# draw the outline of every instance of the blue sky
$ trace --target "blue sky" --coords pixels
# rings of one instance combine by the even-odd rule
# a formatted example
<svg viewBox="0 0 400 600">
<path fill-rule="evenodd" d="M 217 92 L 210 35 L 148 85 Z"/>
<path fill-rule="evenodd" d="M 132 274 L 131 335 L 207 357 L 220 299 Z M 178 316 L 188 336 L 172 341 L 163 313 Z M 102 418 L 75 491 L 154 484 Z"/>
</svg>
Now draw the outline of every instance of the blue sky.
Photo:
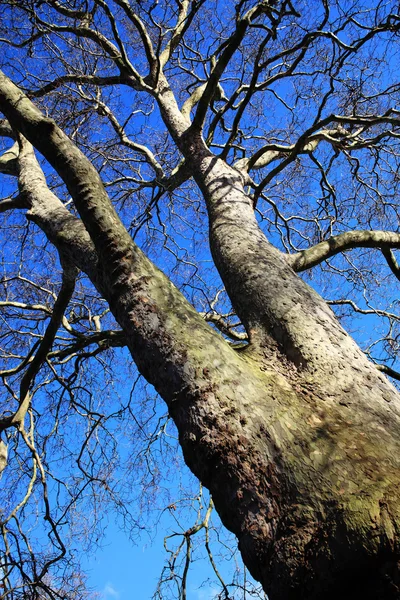
<svg viewBox="0 0 400 600">
<path fill-rule="evenodd" d="M 164 538 L 169 528 L 175 531 L 179 529 L 171 518 L 166 517 L 156 532 L 153 539 L 148 539 L 152 531 L 144 533 L 141 540 L 134 544 L 128 540 L 126 535 L 119 530 L 114 524 L 110 524 L 106 531 L 102 549 L 98 550 L 92 557 L 88 557 L 83 566 L 88 569 L 89 579 L 89 585 L 99 592 L 101 600 L 127 600 L 133 598 L 146 600 L 151 598 L 156 590 L 158 581 L 167 557 L 164 547 Z M 188 600 L 210 600 L 216 597 L 221 590 L 221 586 L 216 582 L 208 561 L 197 559 L 205 553 L 199 548 L 193 555 L 195 561 L 189 572 L 187 590 Z M 230 582 L 229 573 L 233 566 L 232 562 L 218 565 L 222 573 L 226 574 L 226 583 Z M 235 547 L 235 540 L 230 535 L 228 543 Z M 219 522 L 218 518 L 214 511 L 213 520 Z M 166 594 L 166 598 L 177 598 L 178 596 L 171 596 Z M 212 549 L 217 550 L 215 544 Z"/>
</svg>

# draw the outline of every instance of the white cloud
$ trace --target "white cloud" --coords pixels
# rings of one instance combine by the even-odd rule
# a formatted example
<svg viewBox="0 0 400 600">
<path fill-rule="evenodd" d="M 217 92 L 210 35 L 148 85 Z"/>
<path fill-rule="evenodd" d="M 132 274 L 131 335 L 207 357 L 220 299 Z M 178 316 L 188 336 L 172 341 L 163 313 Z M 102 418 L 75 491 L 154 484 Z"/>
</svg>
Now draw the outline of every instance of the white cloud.
<svg viewBox="0 0 400 600">
<path fill-rule="evenodd" d="M 105 586 L 102 592 L 102 597 L 103 595 L 104 600 L 112 599 L 117 600 L 119 600 L 120 596 L 120 594 L 115 588 L 112 583 L 108 582 Z"/>
<path fill-rule="evenodd" d="M 220 590 L 218 588 L 214 587 L 210 587 L 208 588 L 201 588 L 196 590 L 197 592 L 197 600 L 214 600 Z"/>
</svg>

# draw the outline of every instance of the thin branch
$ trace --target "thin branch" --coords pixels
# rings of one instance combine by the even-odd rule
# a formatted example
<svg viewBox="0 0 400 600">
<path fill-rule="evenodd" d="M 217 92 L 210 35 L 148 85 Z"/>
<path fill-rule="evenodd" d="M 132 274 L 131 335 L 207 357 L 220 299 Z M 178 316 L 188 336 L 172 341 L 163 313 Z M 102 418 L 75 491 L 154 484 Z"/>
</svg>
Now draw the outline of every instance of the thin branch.
<svg viewBox="0 0 400 600">
<path fill-rule="evenodd" d="M 251 170 L 257 170 L 266 167 L 272 162 L 287 155 L 291 155 L 291 161 L 299 154 L 309 153 L 315 151 L 320 141 L 325 141 L 331 143 L 335 148 L 339 143 L 343 143 L 343 138 L 347 132 L 342 126 L 335 129 L 322 130 L 306 138 L 302 138 L 302 145 L 299 145 L 298 142 L 290 145 L 276 144 L 267 144 L 261 148 L 251 156 L 238 160 L 234 165 L 234 167 L 244 172 L 248 172 Z M 345 139 L 351 138 L 349 134 Z"/>
<path fill-rule="evenodd" d="M 204 318 L 206 322 L 212 323 L 219 331 L 234 341 L 248 341 L 248 335 L 242 332 L 238 332 L 234 330 L 235 325 L 232 325 L 223 318 L 222 316 L 215 312 L 209 312 L 207 313 L 199 313 Z"/>
<path fill-rule="evenodd" d="M 190 4 L 190 0 L 183 0 L 180 4 L 180 8 L 175 28 L 172 33 L 171 37 L 163 51 L 161 53 L 159 59 L 161 69 L 163 69 L 166 64 L 171 57 L 174 51 L 182 39 L 185 33 L 192 23 L 194 17 L 204 2 L 206 0 L 201 0 L 197 2 L 192 2 L 192 8 L 188 14 L 188 9 Z"/>
<path fill-rule="evenodd" d="M 28 97 L 33 98 L 41 97 L 57 89 L 66 83 L 79 84 L 84 84 L 102 87 L 111 86 L 119 84 L 123 84 L 128 85 L 128 81 L 119 75 L 104 77 L 92 75 L 78 74 L 66 74 L 55 79 L 36 90 L 27 90 L 26 92 Z"/>
<path fill-rule="evenodd" d="M 71 344 L 67 347 L 64 347 L 53 351 L 48 354 L 48 358 L 56 358 L 59 360 L 66 358 L 70 359 L 74 355 L 79 351 L 91 345 L 96 344 L 103 350 L 112 347 L 123 347 L 127 345 L 126 335 L 122 331 L 116 330 L 105 330 L 107 331 L 98 332 L 88 335 L 84 335 L 80 340 Z"/>
<path fill-rule="evenodd" d="M 150 67 L 151 73 L 157 65 L 157 60 L 156 56 L 154 52 L 153 45 L 149 34 L 144 23 L 134 11 L 127 0 L 115 0 L 116 4 L 120 6 L 124 11 L 127 16 L 133 24 L 137 30 L 140 36 L 146 55 Z"/>
<path fill-rule="evenodd" d="M 31 396 L 30 389 L 33 383 L 53 344 L 57 331 L 61 325 L 64 313 L 73 294 L 75 287 L 76 278 L 78 271 L 75 267 L 68 265 L 64 265 L 61 289 L 60 290 L 55 303 L 50 321 L 36 353 L 21 381 L 20 386 L 20 404 L 17 410 L 14 414 L 0 419 L 0 432 L 11 426 L 16 426 L 22 428 L 24 419 L 30 405 Z"/>
<path fill-rule="evenodd" d="M 358 306 L 353 300 L 349 299 L 340 299 L 336 300 L 326 300 L 327 304 L 331 306 L 339 306 L 348 305 L 357 313 L 365 315 L 377 315 L 391 320 L 400 321 L 400 316 L 389 312 L 384 310 L 372 308 L 367 309 L 363 309 Z"/>
<path fill-rule="evenodd" d="M 96 103 L 98 108 L 108 119 L 112 127 L 119 137 L 121 144 L 129 148 L 135 152 L 139 153 L 145 157 L 148 163 L 154 170 L 158 178 L 164 178 L 164 173 L 162 167 L 154 155 L 148 147 L 133 141 L 129 138 L 124 129 L 108 106 L 104 102 L 97 98 Z"/>
</svg>

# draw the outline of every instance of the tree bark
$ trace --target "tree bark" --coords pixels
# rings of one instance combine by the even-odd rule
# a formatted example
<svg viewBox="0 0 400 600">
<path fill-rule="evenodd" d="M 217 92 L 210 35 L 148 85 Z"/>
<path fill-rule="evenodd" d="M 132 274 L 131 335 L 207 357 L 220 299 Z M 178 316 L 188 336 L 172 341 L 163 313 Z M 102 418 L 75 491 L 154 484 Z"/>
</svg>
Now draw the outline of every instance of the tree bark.
<svg viewBox="0 0 400 600">
<path fill-rule="evenodd" d="M 203 193 L 209 214 L 211 249 L 228 294 L 249 335 L 250 344 L 236 351 L 208 326 L 163 273 L 152 264 L 130 238 L 116 214 L 92 165 L 51 121 L 43 117 L 16 88 L 3 79 L 0 107 L 14 127 L 19 130 L 39 149 L 65 180 L 82 220 L 75 219 L 54 197 L 30 194 L 30 215 L 56 246 L 69 250 L 68 258 L 87 273 L 106 300 L 126 336 L 130 352 L 140 371 L 162 396 L 176 424 L 185 460 L 195 475 L 209 488 L 223 523 L 236 534 L 245 564 L 273 600 L 336 598 L 399 598 L 400 460 L 400 405 L 397 391 L 367 359 L 337 322 L 327 304 L 294 273 L 284 255 L 270 245 L 256 223 L 250 199 L 244 192 L 242 175 L 208 151 L 199 134 L 190 135 L 185 119 L 176 117 L 176 107 L 163 107 L 163 114 Z M 24 152 L 19 155 L 20 182 L 29 196 L 30 178 L 23 178 Z"/>
<path fill-rule="evenodd" d="M 257 431 L 266 432 L 270 443 L 266 454 L 257 437 L 246 438 L 245 456 L 257 456 L 252 464 L 253 490 L 265 498 L 260 505 L 274 507 L 268 516 L 258 507 L 245 518 L 242 533 L 237 533 L 243 557 L 253 576 L 261 581 L 272 599 L 294 598 L 351 597 L 360 592 L 361 580 L 365 582 L 362 598 L 400 597 L 398 565 L 399 551 L 400 405 L 397 391 L 366 358 L 347 333 L 341 328 L 327 304 L 293 272 L 284 256 L 269 244 L 257 224 L 250 200 L 244 192 L 241 175 L 214 156 L 199 142 L 187 152 L 193 165 L 194 176 L 203 192 L 209 212 L 211 248 L 214 260 L 233 304 L 249 334 L 251 345 L 242 353 L 273 382 L 271 392 L 262 398 L 263 414 L 253 411 L 251 402 L 242 418 L 251 420 Z M 257 476 L 264 472 L 273 489 L 264 488 Z M 285 384 L 271 376 L 275 372 L 281 375 Z M 260 470 L 259 456 L 268 460 Z M 233 446 L 231 461 L 241 443 Z M 233 510 L 242 514 L 243 503 Z M 232 529 L 224 513 L 220 513 L 224 521 Z"/>
</svg>

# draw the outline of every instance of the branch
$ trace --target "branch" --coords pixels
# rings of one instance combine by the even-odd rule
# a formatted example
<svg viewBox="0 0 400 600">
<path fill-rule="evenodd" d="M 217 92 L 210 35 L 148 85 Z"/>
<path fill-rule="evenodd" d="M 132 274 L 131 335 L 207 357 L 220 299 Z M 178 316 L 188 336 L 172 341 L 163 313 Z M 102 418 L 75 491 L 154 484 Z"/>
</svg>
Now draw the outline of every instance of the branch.
<svg viewBox="0 0 400 600">
<path fill-rule="evenodd" d="M 96 99 L 97 108 L 103 115 L 107 117 L 112 127 L 119 137 L 121 144 L 142 155 L 146 158 L 147 163 L 153 168 L 158 178 L 162 179 L 164 176 L 163 168 L 162 167 L 154 155 L 148 147 L 133 141 L 129 138 L 124 129 L 108 106 L 104 102 L 99 99 Z"/>
<path fill-rule="evenodd" d="M 400 316 L 389 312 L 384 310 L 372 308 L 364 309 L 360 308 L 353 300 L 349 299 L 340 299 L 336 300 L 326 300 L 326 303 L 331 306 L 342 306 L 347 305 L 351 307 L 354 312 L 365 315 L 376 315 L 395 321 L 400 321 Z"/>
<path fill-rule="evenodd" d="M 136 89 L 151 91 L 151 88 L 145 82 L 143 78 L 132 65 L 127 56 L 123 47 L 121 48 L 110 42 L 108 38 L 100 32 L 91 28 L 83 21 L 79 26 L 65 25 L 58 25 L 44 21 L 36 15 L 37 22 L 50 32 L 65 33 L 70 33 L 75 34 L 78 38 L 89 39 L 99 46 L 114 63 L 117 66 L 122 78 L 123 78 Z"/>
<path fill-rule="evenodd" d="M 119 75 L 104 77 L 92 75 L 74 74 L 67 74 L 57 78 L 36 90 L 27 90 L 26 92 L 28 97 L 33 98 L 39 98 L 55 90 L 66 83 L 84 84 L 102 87 L 111 86 L 119 84 L 123 84 L 128 85 L 128 81 Z"/>
<path fill-rule="evenodd" d="M 150 67 L 150 71 L 153 79 L 157 72 L 158 64 L 152 47 L 152 43 L 150 37 L 144 24 L 141 20 L 130 8 L 125 0 L 120 0 L 118 5 L 122 6 L 140 35 Z M 115 18 L 108 4 L 105 0 L 95 0 L 96 4 L 102 7 L 110 23 L 114 38 L 120 51 L 123 61 L 135 75 L 136 78 L 138 74 L 134 69 L 129 59 L 123 42 L 120 36 Z"/>
<path fill-rule="evenodd" d="M 116 330 L 107 330 L 104 331 L 93 333 L 89 335 L 85 335 L 78 341 L 73 343 L 67 347 L 63 347 L 57 350 L 55 350 L 49 353 L 49 358 L 56 358 L 59 360 L 70 358 L 79 351 L 91 345 L 96 344 L 102 349 L 106 349 L 112 347 L 123 347 L 127 345 L 127 340 L 125 335 L 122 331 Z"/>
<path fill-rule="evenodd" d="M 207 87 L 208 80 L 195 87 L 195 88 L 191 94 L 186 100 L 182 106 L 181 111 L 184 116 L 188 119 L 190 119 L 190 114 L 193 109 L 200 101 Z M 222 100 L 227 101 L 224 90 L 222 86 L 219 81 L 217 81 L 213 96 L 213 100 Z M 215 55 L 210 56 L 210 61 L 211 73 L 215 69 L 216 63 Z"/>
<path fill-rule="evenodd" d="M 0 213 L 15 209 L 29 208 L 23 195 L 19 194 L 15 197 L 6 198 L 0 202 Z"/>
<path fill-rule="evenodd" d="M 371 127 L 383 124 L 387 124 L 397 128 L 400 124 L 400 111 L 391 107 L 383 114 L 358 115 L 348 116 L 331 114 L 325 118 L 317 121 L 300 135 L 296 143 L 290 146 L 282 146 L 267 145 L 260 149 L 250 160 L 249 165 L 244 161 L 243 166 L 252 169 L 262 155 L 270 150 L 278 150 L 285 156 L 284 160 L 271 170 L 259 184 L 254 194 L 254 203 L 256 203 L 263 190 L 270 182 L 277 175 L 296 159 L 299 154 L 315 150 L 319 141 L 323 140 L 332 144 L 336 149 L 343 150 L 349 149 L 354 150 L 363 148 L 384 137 L 400 137 L 395 131 L 388 130 L 368 140 L 362 139 L 361 134 Z M 333 122 L 337 124 L 336 129 L 324 129 Z M 357 131 L 348 131 L 344 126 L 346 125 L 352 128 L 359 126 Z M 280 157 L 273 155 L 272 160 L 268 160 L 267 164 Z"/>
<path fill-rule="evenodd" d="M 400 233 L 393 232 L 360 230 L 346 232 L 333 237 L 310 248 L 286 257 L 290 265 L 296 272 L 301 272 L 317 265 L 335 255 L 350 249 L 359 248 L 380 248 L 385 256 L 394 273 L 399 277 L 400 271 L 399 267 L 394 257 L 391 252 L 389 258 L 386 256 L 389 252 L 388 248 L 400 248 Z M 392 264 L 388 261 L 392 260 Z"/>
<path fill-rule="evenodd" d="M 400 266 L 397 261 L 394 254 L 389 247 L 382 247 L 381 250 L 389 266 L 396 278 L 400 280 Z"/>
<path fill-rule="evenodd" d="M 202 97 L 207 86 L 206 82 L 196 87 L 189 97 L 184 103 L 181 108 L 181 112 L 185 117 L 189 119 L 192 110 L 198 103 Z"/>
<path fill-rule="evenodd" d="M 75 287 L 76 278 L 78 271 L 75 267 L 65 264 L 63 272 L 61 288 L 54 306 L 51 318 L 36 354 L 30 363 L 26 372 L 21 380 L 20 389 L 20 404 L 17 410 L 13 415 L 0 419 L 0 432 L 11 426 L 15 426 L 23 428 L 23 422 L 31 401 L 30 389 L 38 372 L 45 360 L 53 344 L 57 331 L 61 325 L 64 313 L 73 294 Z"/>
<path fill-rule="evenodd" d="M 17 176 L 18 172 L 17 161 L 19 151 L 17 142 L 15 142 L 12 147 L 5 151 L 0 157 L 0 173 L 13 176 Z"/>
<path fill-rule="evenodd" d="M 400 373 L 397 371 L 386 365 L 382 365 L 376 364 L 376 368 L 380 371 L 391 377 L 396 380 L 400 381 Z"/>
<path fill-rule="evenodd" d="M 0 108 L 11 124 L 33 143 L 55 169 L 66 184 L 84 224 L 100 256 L 109 261 L 114 256 L 118 263 L 122 254 L 132 254 L 132 241 L 127 231 L 121 222 L 106 192 L 97 170 L 87 158 L 55 123 L 52 119 L 45 117 L 37 107 L 0 71 Z M 57 198 L 53 199 L 54 209 L 63 212 L 61 224 L 64 235 L 68 235 L 64 221 L 68 219 L 77 223 L 75 219 L 64 207 Z M 49 207 L 44 203 L 40 215 L 45 217 Z M 42 177 L 41 185 L 45 187 L 44 176 L 37 173 L 37 178 Z M 28 190 L 30 182 L 26 181 Z"/>
<path fill-rule="evenodd" d="M 197 2 L 192 2 L 192 7 L 188 15 L 188 9 L 190 4 L 190 0 L 183 0 L 180 4 L 180 8 L 175 28 L 173 31 L 170 39 L 161 53 L 159 59 L 161 69 L 163 69 L 166 64 L 171 57 L 174 51 L 182 39 L 185 33 L 192 23 L 194 17 L 206 0 L 201 0 Z"/>
<path fill-rule="evenodd" d="M 120 6 L 124 11 L 127 16 L 131 21 L 137 30 L 141 39 L 152 74 L 154 69 L 158 67 L 158 62 L 156 56 L 154 52 L 153 45 L 150 37 L 145 25 L 139 17 L 133 10 L 127 0 L 115 0 L 116 4 Z"/>
<path fill-rule="evenodd" d="M 253 7 L 241 18 L 237 21 L 236 30 L 232 36 L 222 45 L 223 49 L 220 57 L 210 75 L 203 93 L 198 103 L 197 110 L 193 122 L 193 128 L 201 131 L 205 119 L 208 107 L 216 91 L 218 83 L 222 75 L 230 61 L 233 55 L 239 47 L 251 23 L 261 14 L 268 11 L 268 2 L 260 2 Z"/>
<path fill-rule="evenodd" d="M 172 171 L 168 177 L 164 177 L 160 182 L 157 182 L 163 189 L 169 192 L 173 191 L 179 187 L 189 179 L 192 175 L 192 170 L 190 166 L 184 158 L 178 164 Z"/>
<path fill-rule="evenodd" d="M 292 154 L 291 159 L 294 159 L 298 154 L 313 152 L 321 141 L 327 141 L 336 147 L 338 144 L 343 143 L 343 137 L 347 133 L 345 129 L 339 125 L 336 129 L 332 129 L 322 130 L 307 137 L 301 136 L 302 143 L 300 144 L 297 142 L 290 145 L 272 144 L 268 144 L 259 149 L 253 156 L 240 159 L 234 165 L 235 168 L 246 173 L 253 169 L 257 170 L 265 167 L 274 161 L 285 156 Z"/>
<path fill-rule="evenodd" d="M 49 190 L 44 174 L 37 160 L 31 144 L 21 135 L 19 135 L 18 175 L 19 195 L 16 200 L 28 209 L 27 218 L 37 224 L 45 234 L 51 243 L 55 245 L 61 255 L 68 258 L 70 262 L 89 275 L 96 282 L 98 258 L 92 242 L 81 220 L 71 214 L 55 194 Z"/>
<path fill-rule="evenodd" d="M 14 140 L 15 140 L 15 134 L 10 125 L 6 119 L 0 119 L 0 136 L 3 137 L 8 137 Z"/>
<path fill-rule="evenodd" d="M 218 330 L 232 340 L 237 342 L 240 341 L 248 341 L 248 337 L 247 333 L 239 332 L 235 331 L 235 327 L 238 325 L 232 325 L 219 314 L 216 312 L 209 312 L 207 313 L 198 313 L 204 318 L 206 322 L 213 323 Z"/>
</svg>

